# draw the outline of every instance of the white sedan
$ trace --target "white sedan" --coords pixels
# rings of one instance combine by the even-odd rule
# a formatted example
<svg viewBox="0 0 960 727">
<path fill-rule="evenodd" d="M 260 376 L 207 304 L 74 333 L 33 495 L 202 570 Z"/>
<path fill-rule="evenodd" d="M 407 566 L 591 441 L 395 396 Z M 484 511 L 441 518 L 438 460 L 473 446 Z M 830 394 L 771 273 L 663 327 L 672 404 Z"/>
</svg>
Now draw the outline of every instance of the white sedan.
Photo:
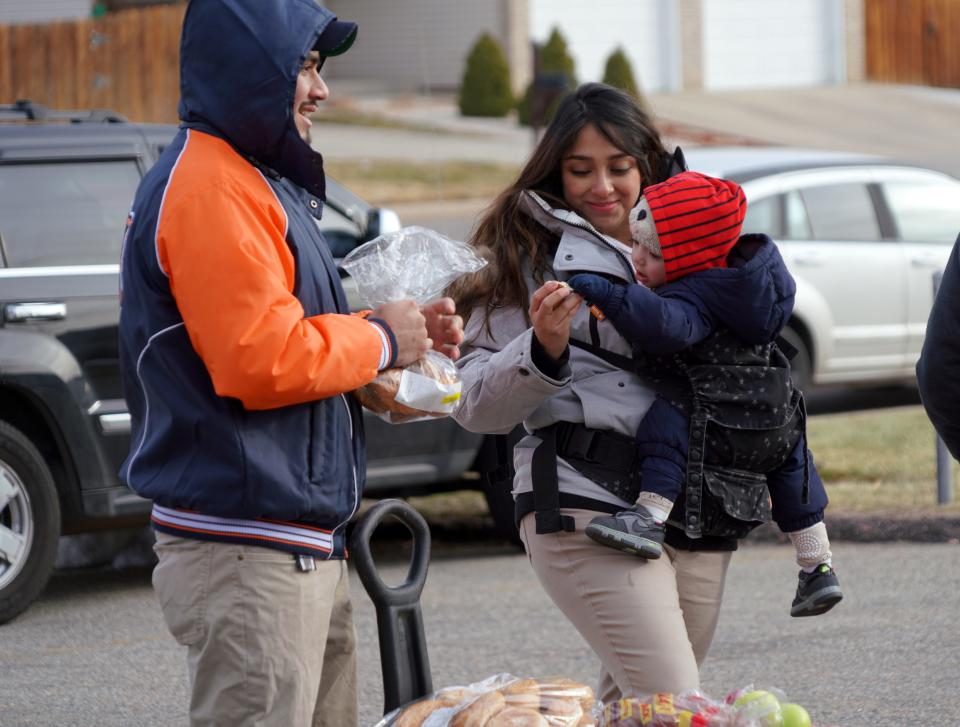
<svg viewBox="0 0 960 727">
<path fill-rule="evenodd" d="M 919 356 L 934 292 L 934 277 L 942 271 L 960 230 L 960 180 L 940 172 L 876 157 L 777 147 L 704 147 L 685 150 L 690 169 L 739 182 L 743 187 L 749 204 L 743 231 L 768 233 L 776 242 L 797 284 L 796 308 L 783 336 L 799 351 L 793 362 L 795 377 L 802 388 L 815 384 L 915 383 L 914 366 Z"/>
</svg>

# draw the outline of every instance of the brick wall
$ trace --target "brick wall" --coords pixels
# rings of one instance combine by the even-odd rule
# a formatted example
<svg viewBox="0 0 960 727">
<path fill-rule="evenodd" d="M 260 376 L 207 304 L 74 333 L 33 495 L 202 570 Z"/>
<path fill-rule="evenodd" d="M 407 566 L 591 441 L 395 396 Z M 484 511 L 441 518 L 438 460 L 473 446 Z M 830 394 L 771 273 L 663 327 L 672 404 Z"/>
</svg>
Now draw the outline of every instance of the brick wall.
<svg viewBox="0 0 960 727">
<path fill-rule="evenodd" d="M 694 90 L 703 88 L 703 61 L 702 0 L 679 0 L 679 17 L 681 52 L 681 88 L 688 90 Z"/>
</svg>

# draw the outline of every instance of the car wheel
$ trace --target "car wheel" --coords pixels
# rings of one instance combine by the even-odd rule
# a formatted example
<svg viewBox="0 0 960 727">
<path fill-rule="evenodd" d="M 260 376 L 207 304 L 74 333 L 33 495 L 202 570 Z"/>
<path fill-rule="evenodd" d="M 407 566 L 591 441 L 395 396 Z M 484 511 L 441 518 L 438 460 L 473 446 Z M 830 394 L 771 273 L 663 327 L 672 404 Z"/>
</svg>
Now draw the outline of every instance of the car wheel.
<svg viewBox="0 0 960 727">
<path fill-rule="evenodd" d="M 20 431 L 0 420 L 0 623 L 5 623 L 23 612 L 39 595 L 47 583 L 53 569 L 60 529 L 60 507 L 53 478 L 40 453 Z"/>
<path fill-rule="evenodd" d="M 812 370 L 811 355 L 803 338 L 795 329 L 788 326 L 781 332 L 781 337 L 797 351 L 794 357 L 790 360 L 792 380 L 795 386 L 805 393 L 809 393 L 812 385 Z"/>
</svg>

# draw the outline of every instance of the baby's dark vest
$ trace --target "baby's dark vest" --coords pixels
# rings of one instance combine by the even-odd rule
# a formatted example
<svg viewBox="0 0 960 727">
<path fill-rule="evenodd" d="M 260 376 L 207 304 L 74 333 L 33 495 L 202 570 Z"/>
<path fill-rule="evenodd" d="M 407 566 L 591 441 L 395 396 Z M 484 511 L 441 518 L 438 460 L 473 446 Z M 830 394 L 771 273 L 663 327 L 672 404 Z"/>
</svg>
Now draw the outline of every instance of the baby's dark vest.
<svg viewBox="0 0 960 727">
<path fill-rule="evenodd" d="M 634 355 L 634 369 L 661 397 L 681 410 L 690 419 L 688 456 L 684 489 L 683 523 L 675 523 L 690 537 L 713 536 L 742 537 L 756 526 L 770 520 L 771 510 L 765 475 L 784 464 L 805 432 L 805 413 L 802 394 L 792 384 L 788 358 L 777 344 L 746 345 L 726 329 L 720 329 L 698 343 L 672 356 Z M 804 502 L 807 498 L 807 475 L 804 471 Z"/>
</svg>

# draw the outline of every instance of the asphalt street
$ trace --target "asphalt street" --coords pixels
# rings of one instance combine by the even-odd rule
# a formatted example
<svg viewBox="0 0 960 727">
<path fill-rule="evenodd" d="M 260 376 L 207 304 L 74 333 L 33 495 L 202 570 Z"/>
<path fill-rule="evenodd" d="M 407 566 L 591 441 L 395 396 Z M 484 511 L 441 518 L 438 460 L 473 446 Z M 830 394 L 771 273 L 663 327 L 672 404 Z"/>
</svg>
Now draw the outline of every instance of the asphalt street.
<svg viewBox="0 0 960 727">
<path fill-rule="evenodd" d="M 960 713 L 956 679 L 960 669 L 960 629 L 956 628 L 960 589 L 960 545 L 864 544 L 836 543 L 835 560 L 845 591 L 845 600 L 827 616 L 794 620 L 787 615 L 796 577 L 789 547 L 749 544 L 733 557 L 718 634 L 702 672 L 704 692 L 715 697 L 747 684 L 778 688 L 807 707 L 819 726 L 865 727 L 952 723 Z M 7 727 L 45 726 L 162 727 L 186 724 L 187 686 L 184 652 L 167 633 L 151 590 L 148 568 L 60 571 L 40 600 L 25 615 L 0 628 L 0 723 Z M 468 683 L 502 672 L 525 676 L 564 675 L 594 683 L 599 667 L 590 650 L 544 595 L 521 552 L 494 544 L 437 545 L 421 600 L 434 687 Z M 352 581 L 359 641 L 362 726 L 374 724 L 382 712 L 382 691 L 374 609 L 355 575 Z M 389 585 L 400 584 L 407 574 L 402 545 L 392 541 L 375 551 L 382 576 Z"/>
</svg>

